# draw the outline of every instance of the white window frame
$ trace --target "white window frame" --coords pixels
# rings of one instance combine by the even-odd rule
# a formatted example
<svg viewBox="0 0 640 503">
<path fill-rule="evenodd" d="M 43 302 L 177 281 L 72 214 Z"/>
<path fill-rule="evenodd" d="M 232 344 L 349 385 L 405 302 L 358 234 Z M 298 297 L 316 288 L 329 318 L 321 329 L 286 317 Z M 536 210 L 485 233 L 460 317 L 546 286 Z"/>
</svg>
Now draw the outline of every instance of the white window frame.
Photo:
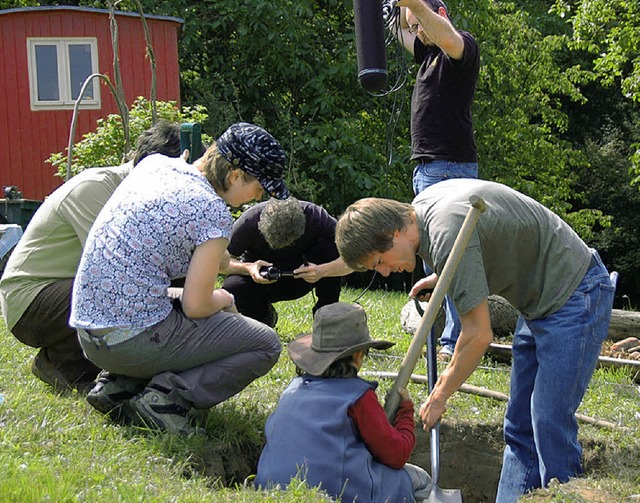
<svg viewBox="0 0 640 503">
<path fill-rule="evenodd" d="M 53 110 L 74 109 L 75 101 L 72 96 L 70 73 L 71 69 L 70 65 L 68 48 L 70 45 L 83 44 L 89 45 L 91 50 L 91 74 L 98 73 L 98 52 L 97 37 L 67 37 L 63 38 L 55 37 L 28 37 L 27 42 L 28 68 L 29 74 L 30 101 L 32 110 Z M 41 45 L 56 46 L 58 65 L 58 72 L 59 100 L 38 100 L 38 80 L 36 58 L 36 47 Z M 80 109 L 99 109 L 101 106 L 99 78 L 93 78 L 89 86 L 93 87 L 93 98 L 85 96 L 80 105 Z"/>
</svg>

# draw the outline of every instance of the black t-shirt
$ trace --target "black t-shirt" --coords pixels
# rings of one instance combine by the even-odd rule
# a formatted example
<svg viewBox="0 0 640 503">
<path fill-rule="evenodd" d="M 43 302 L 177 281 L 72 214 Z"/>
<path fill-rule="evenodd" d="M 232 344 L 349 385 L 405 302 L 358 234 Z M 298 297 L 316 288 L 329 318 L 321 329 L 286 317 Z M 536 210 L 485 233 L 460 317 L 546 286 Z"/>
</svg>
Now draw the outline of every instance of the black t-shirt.
<svg viewBox="0 0 640 503">
<path fill-rule="evenodd" d="M 460 31 L 464 43 L 464 52 L 461 60 L 450 59 L 438 46 L 425 46 L 417 37 L 414 46 L 415 61 L 420 65 L 413 92 L 411 118 L 412 159 L 423 157 L 461 162 L 477 162 L 477 150 L 474 138 L 471 111 L 478 78 L 480 59 L 478 44 L 470 33 Z"/>
<path fill-rule="evenodd" d="M 291 271 L 303 264 L 305 260 L 310 263 L 319 264 L 330 262 L 338 258 L 339 254 L 335 242 L 335 234 L 336 220 L 323 208 L 310 202 L 300 201 L 304 213 L 306 217 L 306 227 L 302 236 L 289 246 L 278 250 L 271 249 L 258 229 L 258 221 L 266 203 L 258 203 L 243 213 L 235 223 L 228 248 L 229 253 L 234 257 L 238 257 L 247 262 L 254 262 L 261 259 L 270 262 L 284 271 Z"/>
</svg>

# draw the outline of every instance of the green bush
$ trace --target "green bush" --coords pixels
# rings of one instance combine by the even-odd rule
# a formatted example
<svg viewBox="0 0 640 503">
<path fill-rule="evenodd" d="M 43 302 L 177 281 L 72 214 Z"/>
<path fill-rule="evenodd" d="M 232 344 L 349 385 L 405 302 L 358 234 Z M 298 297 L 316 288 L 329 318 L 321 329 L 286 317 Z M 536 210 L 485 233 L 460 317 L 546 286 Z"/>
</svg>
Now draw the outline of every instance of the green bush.
<svg viewBox="0 0 640 503">
<path fill-rule="evenodd" d="M 90 167 L 119 165 L 126 160 L 125 143 L 121 117 L 117 114 L 110 114 L 107 118 L 97 120 L 97 131 L 84 134 L 82 140 L 73 145 L 72 156 L 71 174 L 75 175 Z M 175 102 L 156 102 L 158 120 L 183 123 L 188 122 L 204 123 L 208 116 L 205 106 L 199 106 L 178 108 Z M 135 145 L 136 140 L 142 132 L 152 126 L 151 105 L 149 100 L 139 97 L 133 104 L 129 112 L 129 123 L 130 145 Z M 53 154 L 46 160 L 58 169 L 58 176 L 67 177 L 68 149 L 64 151 Z M 211 141 L 211 136 L 203 135 L 203 142 L 207 143 Z"/>
</svg>

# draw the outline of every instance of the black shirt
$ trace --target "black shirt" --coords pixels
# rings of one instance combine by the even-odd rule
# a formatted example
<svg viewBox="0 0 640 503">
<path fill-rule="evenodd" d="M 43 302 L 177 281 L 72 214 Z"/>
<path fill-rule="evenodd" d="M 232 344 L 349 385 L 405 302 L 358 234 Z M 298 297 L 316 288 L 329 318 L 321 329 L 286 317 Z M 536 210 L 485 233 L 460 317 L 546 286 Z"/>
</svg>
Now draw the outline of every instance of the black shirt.
<svg viewBox="0 0 640 503">
<path fill-rule="evenodd" d="M 464 41 L 464 52 L 461 60 L 450 59 L 438 46 L 425 46 L 417 37 L 414 46 L 415 61 L 420 64 L 412 97 L 411 123 L 412 159 L 424 157 L 462 162 L 477 162 L 477 150 L 474 138 L 471 111 L 478 78 L 480 58 L 478 45 L 472 35 L 466 32 L 459 32 Z"/>
<path fill-rule="evenodd" d="M 321 264 L 333 261 L 339 257 L 339 253 L 335 244 L 335 234 L 336 220 L 323 208 L 310 202 L 300 201 L 306 220 L 305 230 L 302 236 L 289 246 L 278 250 L 271 249 L 258 229 L 258 221 L 266 203 L 260 203 L 255 205 L 241 215 L 234 225 L 228 249 L 231 256 L 238 257 L 247 262 L 254 262 L 260 259 L 272 263 L 284 271 L 291 271 L 302 265 L 305 261 L 316 264 Z"/>
</svg>

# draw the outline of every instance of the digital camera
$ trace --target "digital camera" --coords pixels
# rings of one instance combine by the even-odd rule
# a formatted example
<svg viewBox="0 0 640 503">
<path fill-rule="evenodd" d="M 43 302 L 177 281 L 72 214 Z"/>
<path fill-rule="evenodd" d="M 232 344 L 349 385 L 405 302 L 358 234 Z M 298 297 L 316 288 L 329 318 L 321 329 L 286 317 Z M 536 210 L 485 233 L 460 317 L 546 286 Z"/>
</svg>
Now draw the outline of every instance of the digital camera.
<svg viewBox="0 0 640 503">
<path fill-rule="evenodd" d="M 270 280 L 278 280 L 282 277 L 293 277 L 294 275 L 293 271 L 283 271 L 279 268 L 275 266 L 269 266 L 260 268 L 260 275 L 264 278 Z"/>
</svg>

